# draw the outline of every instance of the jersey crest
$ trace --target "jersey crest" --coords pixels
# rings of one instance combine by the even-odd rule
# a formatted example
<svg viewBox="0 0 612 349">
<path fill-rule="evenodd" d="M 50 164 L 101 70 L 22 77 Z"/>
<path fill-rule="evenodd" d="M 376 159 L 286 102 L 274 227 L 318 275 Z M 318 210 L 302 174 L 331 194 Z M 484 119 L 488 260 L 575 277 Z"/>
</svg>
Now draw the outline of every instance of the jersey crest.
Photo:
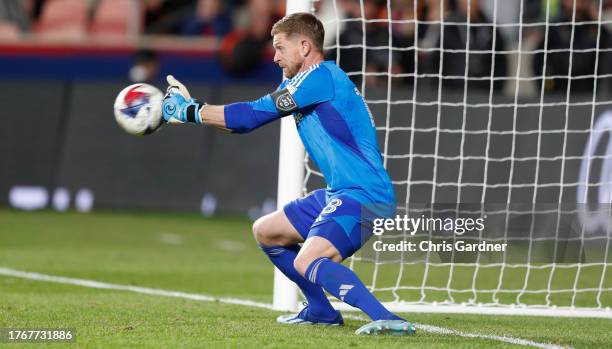
<svg viewBox="0 0 612 349">
<path fill-rule="evenodd" d="M 288 88 L 284 88 L 271 94 L 275 107 L 281 115 L 289 115 L 294 111 L 298 109 L 297 103 L 293 97 L 290 90 Z"/>
</svg>

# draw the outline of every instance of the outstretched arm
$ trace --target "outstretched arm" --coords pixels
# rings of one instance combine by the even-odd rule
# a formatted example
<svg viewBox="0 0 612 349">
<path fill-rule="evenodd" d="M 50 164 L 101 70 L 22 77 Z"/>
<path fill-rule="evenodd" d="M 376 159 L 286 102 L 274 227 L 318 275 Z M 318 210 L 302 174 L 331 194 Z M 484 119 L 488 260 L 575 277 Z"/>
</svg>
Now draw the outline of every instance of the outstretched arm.
<svg viewBox="0 0 612 349">
<path fill-rule="evenodd" d="M 208 105 L 191 97 L 185 86 L 171 76 L 168 76 L 169 87 L 162 107 L 164 119 L 169 122 L 188 122 L 202 124 L 202 123 L 234 133 L 246 133 L 275 120 L 291 114 L 299 109 L 315 105 L 332 99 L 334 94 L 333 82 L 330 72 L 326 69 L 316 69 L 320 66 L 317 64 L 300 74 L 296 81 L 292 81 L 282 85 L 279 89 L 254 101 L 233 103 L 226 105 Z"/>
<path fill-rule="evenodd" d="M 170 123 L 187 123 L 206 124 L 227 131 L 235 133 L 246 133 L 283 116 L 291 114 L 294 110 L 280 111 L 275 108 L 272 98 L 276 93 L 271 94 L 251 102 L 242 102 L 225 105 L 209 105 L 199 100 L 192 98 L 186 87 L 172 76 L 168 76 L 167 79 L 170 86 L 164 99 L 162 108 L 164 119 Z"/>
<path fill-rule="evenodd" d="M 206 104 L 200 110 L 200 114 L 201 122 L 208 125 L 227 131 L 231 131 L 226 125 L 224 105 L 210 105 Z"/>
</svg>

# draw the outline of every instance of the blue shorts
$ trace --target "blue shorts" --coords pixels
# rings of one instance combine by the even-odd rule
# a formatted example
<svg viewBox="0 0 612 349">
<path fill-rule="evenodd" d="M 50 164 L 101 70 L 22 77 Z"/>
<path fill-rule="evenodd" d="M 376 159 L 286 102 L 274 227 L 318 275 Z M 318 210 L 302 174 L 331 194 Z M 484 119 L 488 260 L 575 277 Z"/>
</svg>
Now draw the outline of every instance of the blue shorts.
<svg viewBox="0 0 612 349">
<path fill-rule="evenodd" d="M 305 240 L 310 237 L 319 236 L 328 240 L 338 249 L 343 259 L 350 257 L 369 240 L 372 234 L 372 221 L 374 217 L 364 214 L 364 205 L 347 195 L 337 195 L 326 200 L 326 193 L 324 189 L 319 189 L 305 197 L 297 199 L 285 205 L 284 212 L 291 223 Z"/>
</svg>

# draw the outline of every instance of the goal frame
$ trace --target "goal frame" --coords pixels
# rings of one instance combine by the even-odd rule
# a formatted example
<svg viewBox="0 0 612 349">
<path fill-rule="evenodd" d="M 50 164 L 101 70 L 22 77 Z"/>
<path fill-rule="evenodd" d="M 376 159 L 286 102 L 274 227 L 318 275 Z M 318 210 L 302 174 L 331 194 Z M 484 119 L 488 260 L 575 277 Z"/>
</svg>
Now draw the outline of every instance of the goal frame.
<svg viewBox="0 0 612 349">
<path fill-rule="evenodd" d="M 441 303 L 422 304 L 407 302 L 384 302 L 383 304 L 390 310 L 396 312 L 470 314 L 497 315 L 544 316 L 567 317 L 612 318 L 612 309 L 608 307 L 603 309 L 593 308 L 514 305 L 494 306 L 478 304 L 457 304 L 445 302 Z M 281 209 L 287 203 L 303 195 L 303 190 L 305 171 L 305 151 L 297 133 L 296 127 L 292 118 L 282 118 L 281 123 L 278 180 L 277 208 Z M 299 290 L 295 284 L 283 275 L 281 271 L 275 268 L 274 276 L 273 309 L 294 311 L 298 309 L 299 301 Z M 286 14 L 312 11 L 312 0 L 287 0 Z M 348 311 L 358 311 L 358 309 L 341 302 L 331 302 L 336 309 Z"/>
<path fill-rule="evenodd" d="M 304 174 L 304 165 L 305 151 L 298 134 L 293 118 L 289 117 L 281 118 L 279 153 L 278 177 L 277 198 L 277 209 L 282 209 L 284 205 L 293 200 L 302 196 L 303 192 Z M 298 297 L 299 294 L 298 287 L 281 272 L 278 268 L 274 268 L 273 309 L 293 311 L 297 310 L 299 300 Z M 310 12 L 311 8 L 311 0 L 288 0 L 286 6 L 286 14 L 301 12 Z"/>
</svg>

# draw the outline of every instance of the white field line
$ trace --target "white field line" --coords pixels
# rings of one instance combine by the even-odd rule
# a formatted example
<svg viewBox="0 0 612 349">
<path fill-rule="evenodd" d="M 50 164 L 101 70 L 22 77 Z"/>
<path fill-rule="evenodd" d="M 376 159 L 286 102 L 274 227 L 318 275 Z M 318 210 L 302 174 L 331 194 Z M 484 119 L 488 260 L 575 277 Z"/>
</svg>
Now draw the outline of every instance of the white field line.
<svg viewBox="0 0 612 349">
<path fill-rule="evenodd" d="M 159 240 L 164 243 L 171 245 L 182 245 L 184 242 L 183 238 L 181 235 L 170 233 L 161 233 L 159 236 Z"/>
<path fill-rule="evenodd" d="M 223 303 L 249 306 L 267 309 L 273 309 L 271 304 L 256 302 L 248 300 L 231 298 L 221 298 L 200 294 L 187 293 L 183 292 L 126 285 L 114 284 L 84 279 L 56 276 L 37 273 L 20 271 L 12 269 L 0 267 L 0 275 L 10 276 L 25 279 L 73 285 L 92 288 L 126 291 L 157 296 L 170 297 L 194 300 L 208 302 L 218 302 Z"/>
<path fill-rule="evenodd" d="M 242 251 L 246 249 L 244 244 L 240 242 L 229 240 L 216 240 L 214 243 L 216 247 L 217 247 L 223 250 L 231 252 L 238 252 Z"/>
<path fill-rule="evenodd" d="M 56 276 L 32 272 L 21 271 L 8 268 L 0 267 L 0 275 L 32 280 L 74 285 L 91 288 L 102 289 L 125 291 L 156 296 L 170 297 L 207 302 L 215 302 L 247 306 L 273 310 L 272 304 L 251 301 L 243 299 L 219 297 L 215 297 L 206 295 L 134 286 L 108 283 L 99 281 L 75 278 Z M 535 342 L 530 340 L 505 336 L 489 335 L 474 333 L 469 333 L 446 328 L 422 324 L 414 324 L 418 329 L 427 332 L 444 335 L 452 335 L 467 338 L 473 338 L 498 341 L 518 345 L 535 347 L 545 349 L 569 349 L 567 347 L 546 343 Z M 368 321 L 364 317 L 352 315 L 347 315 L 346 318 L 363 321 Z"/>
</svg>

